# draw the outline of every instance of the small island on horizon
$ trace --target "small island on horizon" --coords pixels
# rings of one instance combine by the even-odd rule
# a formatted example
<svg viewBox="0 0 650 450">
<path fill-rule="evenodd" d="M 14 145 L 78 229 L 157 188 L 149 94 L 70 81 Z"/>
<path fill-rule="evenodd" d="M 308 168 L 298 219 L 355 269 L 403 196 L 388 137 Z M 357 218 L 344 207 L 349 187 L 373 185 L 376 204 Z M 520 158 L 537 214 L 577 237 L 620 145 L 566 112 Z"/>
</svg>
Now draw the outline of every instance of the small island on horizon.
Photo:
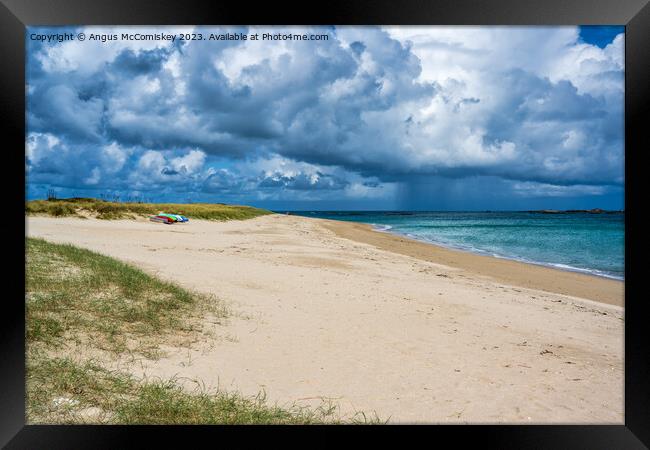
<svg viewBox="0 0 650 450">
<path fill-rule="evenodd" d="M 599 214 L 621 214 L 625 213 L 625 209 L 617 210 L 608 210 L 597 208 L 591 209 L 581 209 L 559 210 L 550 209 L 534 210 L 529 210 L 525 212 L 547 214 L 571 214 L 576 213 Z"/>
</svg>

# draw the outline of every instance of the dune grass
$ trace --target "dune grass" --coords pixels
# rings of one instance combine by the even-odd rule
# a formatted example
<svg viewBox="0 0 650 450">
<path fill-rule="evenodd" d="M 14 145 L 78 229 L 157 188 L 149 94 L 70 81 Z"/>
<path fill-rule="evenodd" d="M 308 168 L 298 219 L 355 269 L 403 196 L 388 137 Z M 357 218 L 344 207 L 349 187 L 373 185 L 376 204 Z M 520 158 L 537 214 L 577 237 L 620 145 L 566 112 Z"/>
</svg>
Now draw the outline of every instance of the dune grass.
<svg viewBox="0 0 650 450">
<path fill-rule="evenodd" d="M 199 219 L 220 221 L 229 220 L 244 220 L 272 213 L 266 210 L 245 206 L 218 204 L 196 203 L 188 204 L 156 203 L 111 202 L 90 198 L 71 198 L 67 199 L 33 200 L 25 202 L 25 213 L 32 215 L 46 215 L 56 217 L 83 217 L 87 215 L 105 220 L 131 218 L 138 216 L 145 216 L 157 214 L 161 212 L 184 215 L 192 219 Z"/>
<path fill-rule="evenodd" d="M 229 312 L 218 299 L 186 290 L 174 284 L 159 280 L 130 265 L 91 251 L 68 245 L 54 244 L 41 239 L 26 238 L 26 265 L 27 423 L 186 424 L 294 424 L 341 423 L 334 406 L 326 403 L 314 409 L 295 406 L 281 407 L 267 404 L 264 396 L 246 397 L 236 393 L 204 391 L 197 382 L 197 390 L 189 391 L 174 380 L 137 380 L 128 373 L 106 369 L 93 355 L 104 354 L 119 356 L 138 354 L 145 358 L 157 358 L 160 343 L 175 344 L 202 332 L 200 319 L 209 315 L 218 322 L 229 317 Z M 378 418 L 359 413 L 345 423 L 379 423 Z"/>
<path fill-rule="evenodd" d="M 155 351 L 158 339 L 161 334 L 172 331 L 179 334 L 192 332 L 195 325 L 192 316 L 211 313 L 219 319 L 227 317 L 228 313 L 224 305 L 215 298 L 185 290 L 173 284 L 159 280 L 130 265 L 100 254 L 70 245 L 54 244 L 41 239 L 28 238 L 26 243 L 27 261 L 26 280 L 27 324 L 26 328 L 28 341 L 56 346 L 71 340 L 91 339 L 96 347 L 113 352 L 136 351 L 142 353 Z"/>
<path fill-rule="evenodd" d="M 327 405 L 313 409 L 295 406 L 283 408 L 267 404 L 265 396 L 245 397 L 239 394 L 220 391 L 209 393 L 199 387 L 192 391 L 185 390 L 174 380 L 138 381 L 126 373 L 107 370 L 94 361 L 77 362 L 71 358 L 39 358 L 28 362 L 27 402 L 27 414 L 30 423 L 67 424 L 90 423 L 125 424 L 333 424 L 342 422 L 335 414 L 337 408 Z M 376 423 L 359 414 L 352 419 L 350 423 Z"/>
</svg>

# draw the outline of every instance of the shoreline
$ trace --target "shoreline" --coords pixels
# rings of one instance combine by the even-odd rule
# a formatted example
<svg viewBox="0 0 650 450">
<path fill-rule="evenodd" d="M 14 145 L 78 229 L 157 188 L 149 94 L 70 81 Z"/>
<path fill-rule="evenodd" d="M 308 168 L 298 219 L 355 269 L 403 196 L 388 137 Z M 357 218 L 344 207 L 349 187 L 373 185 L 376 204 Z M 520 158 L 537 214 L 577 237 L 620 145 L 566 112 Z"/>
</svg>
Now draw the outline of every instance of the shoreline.
<svg viewBox="0 0 650 450">
<path fill-rule="evenodd" d="M 337 236 L 357 242 L 372 245 L 382 250 L 432 263 L 439 264 L 466 271 L 473 275 L 490 278 L 495 281 L 529 289 L 535 289 L 624 308 L 624 280 L 571 270 L 558 268 L 538 263 L 518 260 L 506 257 L 498 257 L 446 246 L 431 242 L 414 238 L 390 231 L 377 229 L 368 223 L 294 215 L 290 216 L 296 218 L 302 218 L 319 223 Z M 51 217 L 37 214 L 26 216 L 26 220 L 30 217 Z M 285 216 L 285 214 L 271 213 L 276 216 Z M 135 221 L 146 221 L 143 217 Z"/>
<path fill-rule="evenodd" d="M 624 278 L 608 274 L 592 269 L 586 269 L 558 264 L 533 261 L 518 257 L 490 254 L 486 251 L 478 249 L 474 250 L 457 247 L 427 240 L 423 238 L 419 239 L 415 236 L 392 231 L 392 227 L 388 229 L 380 229 L 376 228 L 375 224 L 368 224 L 372 226 L 372 231 L 376 232 L 385 233 L 427 244 L 453 251 L 458 251 L 475 255 L 483 256 L 517 262 L 529 265 L 548 268 L 565 272 L 577 273 L 600 278 L 617 281 L 624 282 Z M 354 222 L 357 223 L 364 223 L 362 222 Z"/>
<path fill-rule="evenodd" d="M 323 225 L 338 236 L 358 242 L 369 244 L 390 252 L 412 257 L 425 261 L 445 265 L 470 272 L 477 275 L 489 277 L 501 282 L 530 289 L 536 289 L 571 296 L 622 307 L 624 306 L 624 280 L 556 268 L 534 263 L 502 258 L 451 248 L 386 231 L 377 230 L 370 224 L 358 222 L 306 217 L 307 219 L 323 221 Z"/>
</svg>

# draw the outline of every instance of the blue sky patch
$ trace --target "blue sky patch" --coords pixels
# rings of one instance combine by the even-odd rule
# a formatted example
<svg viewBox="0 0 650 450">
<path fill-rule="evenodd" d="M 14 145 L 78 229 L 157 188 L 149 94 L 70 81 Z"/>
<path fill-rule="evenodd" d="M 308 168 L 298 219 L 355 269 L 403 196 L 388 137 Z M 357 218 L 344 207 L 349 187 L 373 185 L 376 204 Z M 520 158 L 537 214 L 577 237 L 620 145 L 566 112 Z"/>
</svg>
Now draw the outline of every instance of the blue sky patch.
<svg viewBox="0 0 650 450">
<path fill-rule="evenodd" d="M 624 26 L 611 26 L 591 25 L 589 26 L 580 26 L 580 38 L 582 42 L 592 45 L 598 46 L 599 48 L 603 48 L 612 43 L 616 36 L 624 32 Z"/>
</svg>

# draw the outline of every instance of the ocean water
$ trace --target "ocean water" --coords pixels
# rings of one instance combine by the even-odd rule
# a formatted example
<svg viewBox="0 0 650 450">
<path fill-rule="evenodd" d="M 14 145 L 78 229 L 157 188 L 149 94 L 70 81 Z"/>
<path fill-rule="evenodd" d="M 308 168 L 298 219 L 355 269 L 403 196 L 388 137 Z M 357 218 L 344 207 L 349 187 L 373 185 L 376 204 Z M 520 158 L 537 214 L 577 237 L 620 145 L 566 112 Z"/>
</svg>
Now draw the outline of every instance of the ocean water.
<svg viewBox="0 0 650 450">
<path fill-rule="evenodd" d="M 624 213 L 603 214 L 571 213 L 549 214 L 530 212 L 354 212 L 299 211 L 290 214 L 372 224 L 376 230 L 393 233 L 451 248 L 548 266 L 566 270 L 582 272 L 618 279 L 624 279 Z"/>
</svg>

